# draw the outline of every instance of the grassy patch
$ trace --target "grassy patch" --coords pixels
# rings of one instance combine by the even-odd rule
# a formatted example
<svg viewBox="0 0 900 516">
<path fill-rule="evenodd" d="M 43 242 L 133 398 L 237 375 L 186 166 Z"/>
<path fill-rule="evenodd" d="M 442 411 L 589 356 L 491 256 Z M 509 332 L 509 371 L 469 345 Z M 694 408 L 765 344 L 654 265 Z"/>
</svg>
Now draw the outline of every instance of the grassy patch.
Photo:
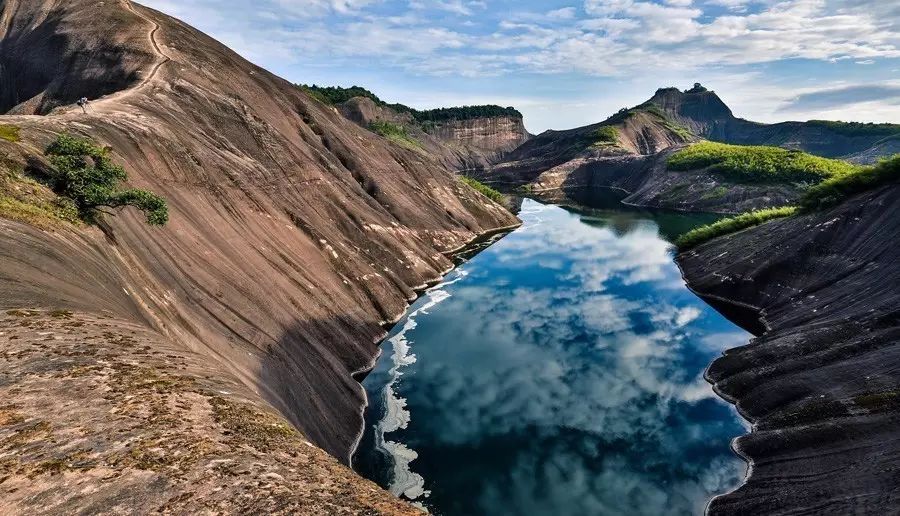
<svg viewBox="0 0 900 516">
<path fill-rule="evenodd" d="M 685 251 L 719 236 L 733 233 L 741 230 L 759 225 L 771 220 L 790 216 L 797 212 L 797 208 L 792 206 L 787 207 L 762 209 L 723 219 L 711 224 L 699 227 L 683 235 L 676 240 L 676 245 L 679 251 Z"/>
<path fill-rule="evenodd" d="M 887 391 L 885 392 L 864 394 L 854 398 L 855 404 L 871 411 L 878 411 L 894 407 L 900 404 L 900 391 Z"/>
<path fill-rule="evenodd" d="M 724 197 L 728 193 L 728 189 L 722 185 L 704 193 L 701 197 L 702 200 L 717 199 Z"/>
<path fill-rule="evenodd" d="M 6 124 L 0 124 L 0 138 L 9 142 L 16 142 L 20 141 L 20 129 L 18 126 Z"/>
<path fill-rule="evenodd" d="M 496 202 L 501 202 L 503 199 L 503 194 L 496 190 L 472 178 L 463 176 L 459 180 Z"/>
<path fill-rule="evenodd" d="M 825 128 L 842 135 L 847 136 L 888 136 L 896 134 L 900 134 L 900 124 L 884 123 L 867 123 L 818 120 L 811 120 L 806 123 L 811 126 L 817 126 Z"/>
<path fill-rule="evenodd" d="M 765 146 L 743 146 L 709 142 L 701 142 L 681 150 L 669 157 L 668 166 L 671 170 L 683 171 L 694 170 L 709 167 L 714 172 L 718 173 L 735 182 L 744 183 L 791 183 L 810 182 L 817 183 L 829 178 L 850 174 L 859 171 L 860 167 L 847 162 L 813 156 L 803 152 Z"/>
<path fill-rule="evenodd" d="M 233 438 L 249 445 L 263 452 L 270 451 L 286 444 L 300 437 L 299 432 L 275 415 L 261 411 L 250 405 L 235 403 L 220 397 L 214 397 L 209 400 L 215 420 L 224 427 Z"/>
<path fill-rule="evenodd" d="M 80 222 L 78 211 L 71 201 L 57 196 L 45 186 L 23 175 L 21 169 L 7 160 L 0 160 L 0 217 L 25 223 L 44 229 L 50 229 L 68 224 L 76 224 Z"/>
<path fill-rule="evenodd" d="M 618 144 L 619 131 L 616 127 L 607 125 L 606 126 L 602 126 L 592 132 L 593 146 L 606 146 Z"/>
<path fill-rule="evenodd" d="M 838 204 L 848 197 L 887 184 L 900 182 L 900 153 L 890 158 L 883 160 L 874 166 L 861 168 L 851 173 L 831 178 L 813 187 L 807 191 L 801 200 L 801 205 L 803 209 L 808 211 L 822 209 Z"/>
<path fill-rule="evenodd" d="M 422 144 L 410 135 L 406 127 L 399 124 L 383 121 L 379 121 L 370 123 L 369 128 L 372 132 L 380 135 L 397 144 L 412 150 L 422 150 Z"/>
</svg>

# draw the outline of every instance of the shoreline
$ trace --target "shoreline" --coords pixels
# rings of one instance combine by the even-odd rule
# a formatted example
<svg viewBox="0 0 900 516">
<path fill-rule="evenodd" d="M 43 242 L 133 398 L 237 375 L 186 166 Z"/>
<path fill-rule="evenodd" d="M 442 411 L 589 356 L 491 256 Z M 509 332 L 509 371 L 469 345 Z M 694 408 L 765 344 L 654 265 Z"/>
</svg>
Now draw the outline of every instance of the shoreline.
<svg viewBox="0 0 900 516">
<path fill-rule="evenodd" d="M 391 320 L 382 322 L 383 334 L 372 341 L 377 345 L 377 352 L 366 366 L 350 373 L 351 377 L 357 384 L 362 393 L 363 402 L 358 411 L 361 421 L 359 430 L 348 453 L 347 464 L 349 468 L 353 470 L 353 458 L 365 433 L 365 412 L 369 405 L 368 395 L 362 383 L 368 375 L 375 367 L 383 354 L 382 344 L 393 329 L 408 313 L 411 306 L 428 292 L 442 283 L 448 274 L 457 269 L 463 263 L 456 263 L 454 257 L 487 241 L 494 236 L 501 235 L 505 236 L 522 226 L 521 220 L 518 224 L 490 229 L 478 234 L 463 245 L 441 253 L 454 263 L 437 278 L 427 281 L 421 286 L 413 289 L 416 293 L 415 297 L 410 300 L 402 312 Z M 493 242 L 499 241 L 502 237 Z M 487 246 L 483 250 L 491 246 Z"/>
</svg>

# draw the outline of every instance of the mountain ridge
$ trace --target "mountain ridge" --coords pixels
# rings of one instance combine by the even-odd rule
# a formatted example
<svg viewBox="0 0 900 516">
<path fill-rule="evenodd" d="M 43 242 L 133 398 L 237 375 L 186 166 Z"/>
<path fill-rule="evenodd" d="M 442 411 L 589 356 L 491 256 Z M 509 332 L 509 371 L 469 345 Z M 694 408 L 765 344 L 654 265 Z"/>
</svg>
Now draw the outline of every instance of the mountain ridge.
<svg viewBox="0 0 900 516">
<path fill-rule="evenodd" d="M 353 377 L 371 368 L 387 325 L 402 315 L 411 299 L 454 266 L 448 254 L 485 233 L 517 225 L 515 217 L 453 176 L 437 159 L 409 150 L 364 130 L 289 83 L 246 61 L 208 36 L 157 11 L 123 0 L 101 3 L 84 0 L 5 1 L 0 16 L 0 80 L 5 84 L 2 123 L 16 127 L 16 139 L 0 139 L 3 173 L 15 178 L 39 177 L 47 165 L 42 152 L 58 133 L 68 132 L 112 147 L 112 160 L 128 169 L 129 185 L 159 192 L 169 203 L 170 223 L 162 229 L 149 229 L 140 215 L 125 209 L 96 226 L 63 224 L 46 229 L 0 218 L 0 306 L 7 314 L 3 324 L 40 326 L 64 340 L 88 327 L 140 328 L 138 342 L 150 350 L 177 349 L 179 378 L 138 386 L 113 402 L 120 403 L 158 387 L 160 410 L 79 424 L 111 435 L 148 417 L 176 417 L 175 400 L 196 399 L 198 411 L 235 406 L 222 415 L 268 413 L 233 423 L 252 432 L 257 419 L 291 423 L 298 432 L 259 444 L 273 453 L 252 458 L 278 476 L 259 480 L 266 472 L 239 474 L 241 481 L 264 483 L 243 502 L 233 486 L 218 494 L 207 486 L 221 484 L 223 476 L 201 473 L 221 460 L 243 461 L 242 448 L 219 445 L 245 434 L 218 423 L 191 429 L 197 438 L 219 443 L 196 451 L 176 472 L 168 462 L 123 462 L 120 453 L 146 456 L 154 436 L 140 431 L 125 433 L 115 448 L 106 448 L 101 434 L 89 431 L 81 451 L 88 463 L 111 467 L 110 476 L 90 503 L 118 502 L 131 509 L 164 508 L 169 496 L 182 496 L 201 507 L 220 499 L 218 510 L 247 511 L 293 507 L 314 514 L 334 514 L 335 502 L 301 486 L 323 485 L 345 493 L 348 507 L 405 514 L 415 511 L 324 455 L 315 445 L 346 462 L 362 425 L 363 389 Z M 24 463 L 9 472 L 2 496 L 21 512 L 44 512 L 87 505 L 72 486 L 91 475 L 91 469 L 26 482 L 34 457 L 15 447 Z M 60 389 L 46 389 L 46 398 L 22 398 L 14 389 L 27 377 L 15 376 L 2 381 L 5 400 L 30 411 L 4 433 L 39 424 L 55 439 L 43 439 L 43 456 L 65 457 L 70 440 L 60 437 L 72 423 L 37 408 L 52 405 Z M 82 366 L 56 353 L 49 340 L 54 369 L 34 372 L 49 385 L 66 381 L 69 369 Z M 147 360 L 147 375 L 171 378 L 174 373 L 162 360 Z M 292 454 L 315 465 L 298 473 L 280 469 Z M 199 364 L 212 365 L 225 388 L 208 387 Z M 78 375 L 103 386 L 110 371 L 91 367 Z M 131 497 L 133 476 L 143 476 L 150 487 Z M 134 358 L 119 360 L 114 347 L 102 351 L 123 368 L 132 367 Z M 12 355 L 3 357 L 7 370 L 25 371 Z M 70 103 L 83 95 L 93 100 L 84 112 Z M 34 330 L 21 335 L 22 345 L 43 340 Z M 73 353 L 90 352 L 90 342 L 79 340 Z M 55 325 L 52 314 L 66 314 L 62 325 Z M 18 486 L 14 498 L 5 487 Z"/>
</svg>

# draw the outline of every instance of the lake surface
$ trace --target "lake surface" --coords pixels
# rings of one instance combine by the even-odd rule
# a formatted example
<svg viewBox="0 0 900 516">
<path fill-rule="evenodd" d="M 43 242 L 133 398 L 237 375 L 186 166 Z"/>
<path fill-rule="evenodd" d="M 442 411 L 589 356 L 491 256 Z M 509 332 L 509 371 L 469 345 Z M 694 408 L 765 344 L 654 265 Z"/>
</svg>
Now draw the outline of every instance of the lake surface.
<svg viewBox="0 0 900 516">
<path fill-rule="evenodd" d="M 414 304 L 383 345 L 384 355 L 364 383 L 369 399 L 364 437 L 353 460 L 356 470 L 384 487 L 440 515 L 702 514 L 709 497 L 738 487 L 747 466 L 730 451 L 730 439 L 747 431 L 735 410 L 717 397 L 701 376 L 706 366 L 726 348 L 745 344 L 751 336 L 729 322 L 685 288 L 666 239 L 710 219 L 691 215 L 630 210 L 621 206 L 578 213 L 525 200 L 520 215 L 525 225 L 461 266 Z"/>
</svg>

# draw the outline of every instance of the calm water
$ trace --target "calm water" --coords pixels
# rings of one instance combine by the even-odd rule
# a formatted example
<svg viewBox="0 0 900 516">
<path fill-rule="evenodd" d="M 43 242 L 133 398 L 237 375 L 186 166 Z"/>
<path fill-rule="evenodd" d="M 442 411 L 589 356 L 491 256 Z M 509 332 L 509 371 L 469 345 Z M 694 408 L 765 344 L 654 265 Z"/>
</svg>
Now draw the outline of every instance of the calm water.
<svg viewBox="0 0 900 516">
<path fill-rule="evenodd" d="M 525 225 L 450 274 L 446 281 L 418 300 L 384 343 L 384 355 L 364 383 L 369 399 L 364 437 L 353 463 L 359 473 L 440 515 L 701 514 L 710 496 L 737 487 L 746 467 L 729 449 L 730 440 L 745 430 L 734 409 L 718 399 L 701 376 L 704 369 L 723 349 L 745 343 L 749 337 L 685 289 L 666 239 L 702 221 L 695 216 L 627 211 L 622 207 L 579 214 L 526 199 L 520 216 Z"/>
</svg>

